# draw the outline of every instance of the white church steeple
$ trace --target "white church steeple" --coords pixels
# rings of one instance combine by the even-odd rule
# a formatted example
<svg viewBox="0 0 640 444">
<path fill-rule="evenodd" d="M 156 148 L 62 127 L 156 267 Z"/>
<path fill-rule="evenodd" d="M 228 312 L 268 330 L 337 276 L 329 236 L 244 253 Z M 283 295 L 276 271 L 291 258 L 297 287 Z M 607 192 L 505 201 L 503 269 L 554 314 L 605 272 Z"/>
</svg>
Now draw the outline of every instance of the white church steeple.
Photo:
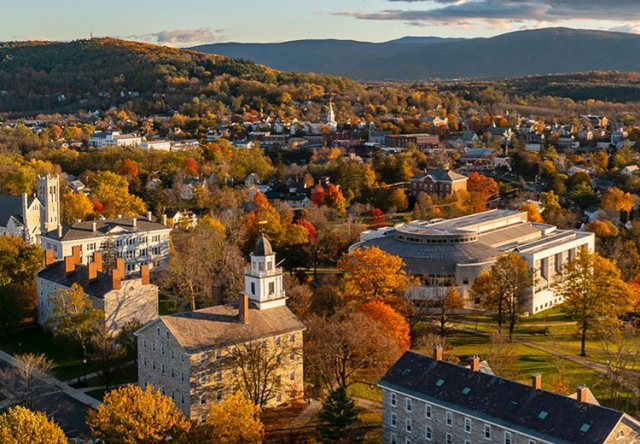
<svg viewBox="0 0 640 444">
<path fill-rule="evenodd" d="M 262 234 L 257 242 L 251 255 L 251 266 L 245 269 L 245 293 L 249 296 L 249 300 L 260 310 L 268 309 L 286 305 L 286 301 L 285 292 L 283 286 L 283 272 L 281 268 L 276 267 L 276 256 L 269 242 Z"/>
<path fill-rule="evenodd" d="M 337 130 L 337 123 L 331 100 L 330 100 L 329 104 L 329 108 L 327 116 L 327 120 L 326 124 L 330 129 L 331 132 L 336 132 Z"/>
</svg>

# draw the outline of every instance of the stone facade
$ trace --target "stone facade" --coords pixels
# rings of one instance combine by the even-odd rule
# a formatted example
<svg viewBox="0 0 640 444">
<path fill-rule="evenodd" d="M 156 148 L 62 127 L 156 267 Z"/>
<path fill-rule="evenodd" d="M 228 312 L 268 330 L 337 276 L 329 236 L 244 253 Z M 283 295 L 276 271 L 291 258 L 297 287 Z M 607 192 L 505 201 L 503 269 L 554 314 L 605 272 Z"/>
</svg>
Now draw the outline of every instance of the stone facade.
<svg viewBox="0 0 640 444">
<path fill-rule="evenodd" d="M 392 367 L 379 383 L 383 396 L 383 444 L 412 444 L 416 443 L 461 444 L 493 443 L 506 444 L 550 444 L 619 443 L 630 444 L 638 441 L 640 422 L 622 412 L 589 403 L 586 396 L 587 389 L 579 386 L 576 399 L 545 391 L 541 387 L 541 376 L 535 375 L 530 386 L 483 373 L 475 357 L 468 369 L 442 361 L 437 349 L 434 359 L 408 352 Z"/>
</svg>

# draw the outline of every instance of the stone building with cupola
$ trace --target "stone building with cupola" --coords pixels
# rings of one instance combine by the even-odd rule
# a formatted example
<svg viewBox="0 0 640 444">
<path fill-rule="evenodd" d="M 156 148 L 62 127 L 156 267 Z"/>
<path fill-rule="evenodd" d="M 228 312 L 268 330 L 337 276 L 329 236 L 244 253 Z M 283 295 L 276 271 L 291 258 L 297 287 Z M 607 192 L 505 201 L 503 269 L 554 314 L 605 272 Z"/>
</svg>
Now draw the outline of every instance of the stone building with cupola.
<svg viewBox="0 0 640 444">
<path fill-rule="evenodd" d="M 237 302 L 161 317 L 136 332 L 138 344 L 138 381 L 141 387 L 152 385 L 171 398 L 179 409 L 191 419 L 205 421 L 211 404 L 221 402 L 239 390 L 246 394 L 252 373 L 259 367 L 269 369 L 262 376 L 265 383 L 258 389 L 263 391 L 262 407 L 272 407 L 303 396 L 303 325 L 286 305 L 286 296 L 283 285 L 283 270 L 277 266 L 276 255 L 267 239 L 261 235 L 250 256 L 250 264 L 245 270 L 245 287 Z M 240 359 L 245 353 L 248 359 Z"/>
</svg>

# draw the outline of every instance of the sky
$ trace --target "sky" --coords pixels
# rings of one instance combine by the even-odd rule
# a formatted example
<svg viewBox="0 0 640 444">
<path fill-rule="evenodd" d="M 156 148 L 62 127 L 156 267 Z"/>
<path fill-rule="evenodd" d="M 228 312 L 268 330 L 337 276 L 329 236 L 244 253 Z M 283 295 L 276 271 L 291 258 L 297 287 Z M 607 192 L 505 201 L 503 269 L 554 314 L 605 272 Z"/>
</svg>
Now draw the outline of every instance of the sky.
<svg viewBox="0 0 640 444">
<path fill-rule="evenodd" d="M 640 0 L 327 0 L 180 0 L 111 0 L 105 4 L 83 0 L 31 0 L 27 2 L 14 0 L 0 0 L 0 41 L 29 40 L 49 40 L 64 41 L 107 36 L 171 46 L 186 47 L 205 43 L 228 42 L 278 42 L 303 39 L 324 39 L 329 38 L 379 42 L 409 36 L 469 37 L 488 37 L 515 30 L 562 26 L 566 27 L 640 33 Z"/>
</svg>

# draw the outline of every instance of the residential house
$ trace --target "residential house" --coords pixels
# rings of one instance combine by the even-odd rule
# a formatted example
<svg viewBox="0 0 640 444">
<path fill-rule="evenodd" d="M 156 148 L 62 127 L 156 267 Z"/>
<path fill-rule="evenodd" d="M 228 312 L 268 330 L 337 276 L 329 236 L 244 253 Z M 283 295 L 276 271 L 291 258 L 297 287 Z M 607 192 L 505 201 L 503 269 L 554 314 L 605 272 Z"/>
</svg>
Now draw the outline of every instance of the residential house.
<svg viewBox="0 0 640 444">
<path fill-rule="evenodd" d="M 45 250 L 45 267 L 37 275 L 38 311 L 38 323 L 44 325 L 53 313 L 54 303 L 53 299 L 63 290 L 68 290 L 75 284 L 80 285 L 86 295 L 91 298 L 93 307 L 104 312 L 104 324 L 107 330 L 116 332 L 129 321 L 136 319 L 144 325 L 158 317 L 158 287 L 150 283 L 149 265 L 141 266 L 139 277 L 124 277 L 124 260 L 120 258 L 116 260 L 116 267 L 109 273 L 103 272 L 103 260 L 101 252 L 95 252 L 92 262 L 86 265 L 81 264 L 80 251 L 79 247 L 74 247 L 72 254 L 61 261 L 56 262 L 52 250 Z"/>
<path fill-rule="evenodd" d="M 180 190 L 180 198 L 183 200 L 188 200 L 193 199 L 195 194 L 198 190 L 203 188 L 207 186 L 207 179 L 203 177 L 187 177 L 182 180 Z"/>
<path fill-rule="evenodd" d="M 195 311 L 160 317 L 137 332 L 138 348 L 138 381 L 141 386 L 153 385 L 172 398 L 177 407 L 191 419 L 205 420 L 211 403 L 220 403 L 238 390 L 246 391 L 247 385 L 239 378 L 258 369 L 267 358 L 281 362 L 269 373 L 260 376 L 274 386 L 266 398 L 266 407 L 275 406 L 301 396 L 303 392 L 303 325 L 286 305 L 282 268 L 277 267 L 275 254 L 266 238 L 260 237 L 251 256 L 251 265 L 245 271 L 245 292 L 240 295 L 239 303 L 215 306 Z M 246 352 L 260 350 L 257 360 L 243 357 Z"/>
<path fill-rule="evenodd" d="M 533 375 L 531 386 L 486 373 L 480 368 L 478 357 L 472 357 L 469 369 L 442 360 L 442 348 L 435 347 L 434 358 L 407 351 L 391 368 L 377 384 L 382 390 L 382 410 L 383 444 L 429 443 L 448 444 L 495 443 L 510 444 L 635 444 L 640 436 L 640 422 L 621 411 L 591 403 L 587 388 L 579 385 L 573 398 L 542 389 L 541 375 Z"/>
<path fill-rule="evenodd" d="M 640 168 L 636 165 L 630 165 L 626 166 L 620 170 L 620 174 L 626 176 L 630 178 L 636 176 L 640 175 Z"/>
</svg>

